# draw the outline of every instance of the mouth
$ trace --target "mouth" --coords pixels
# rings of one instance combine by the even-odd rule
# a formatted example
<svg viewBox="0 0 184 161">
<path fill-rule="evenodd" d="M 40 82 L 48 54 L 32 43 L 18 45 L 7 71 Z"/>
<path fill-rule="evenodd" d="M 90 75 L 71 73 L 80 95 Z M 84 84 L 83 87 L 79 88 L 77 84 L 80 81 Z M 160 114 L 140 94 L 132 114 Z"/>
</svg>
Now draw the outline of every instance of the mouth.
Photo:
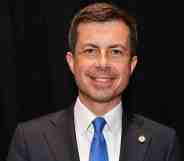
<svg viewBox="0 0 184 161">
<path fill-rule="evenodd" d="M 102 82 L 105 82 L 110 81 L 114 78 L 110 77 L 90 77 L 91 79 L 96 81 L 104 83 Z"/>
<path fill-rule="evenodd" d="M 103 87 L 103 88 L 112 86 L 113 82 L 115 78 L 114 77 L 104 76 L 90 76 L 90 78 L 95 86 L 99 87 Z"/>
</svg>

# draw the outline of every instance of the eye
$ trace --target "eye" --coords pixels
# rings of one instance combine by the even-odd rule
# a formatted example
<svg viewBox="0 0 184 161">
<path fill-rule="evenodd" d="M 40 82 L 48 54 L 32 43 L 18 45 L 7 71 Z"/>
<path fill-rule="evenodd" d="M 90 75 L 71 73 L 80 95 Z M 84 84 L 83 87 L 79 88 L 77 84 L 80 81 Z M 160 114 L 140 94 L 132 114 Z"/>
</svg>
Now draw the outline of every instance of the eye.
<svg viewBox="0 0 184 161">
<path fill-rule="evenodd" d="M 114 56 L 118 55 L 116 56 L 121 55 L 123 54 L 123 51 L 120 49 L 112 49 L 111 51 L 112 55 L 116 55 Z"/>
<path fill-rule="evenodd" d="M 83 53 L 90 55 L 92 55 L 96 54 L 96 49 L 94 48 L 88 48 L 84 50 Z"/>
</svg>

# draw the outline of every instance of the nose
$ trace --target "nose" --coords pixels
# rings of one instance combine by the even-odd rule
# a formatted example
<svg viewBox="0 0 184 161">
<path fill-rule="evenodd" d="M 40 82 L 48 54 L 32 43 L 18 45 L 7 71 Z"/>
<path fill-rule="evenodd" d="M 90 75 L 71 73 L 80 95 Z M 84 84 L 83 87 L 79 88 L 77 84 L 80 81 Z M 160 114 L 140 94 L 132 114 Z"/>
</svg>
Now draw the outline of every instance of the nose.
<svg viewBox="0 0 184 161">
<path fill-rule="evenodd" d="M 106 50 L 101 50 L 98 56 L 97 60 L 97 64 L 100 66 L 107 66 L 108 64 L 108 60 L 109 62 L 108 57 L 108 55 Z"/>
</svg>

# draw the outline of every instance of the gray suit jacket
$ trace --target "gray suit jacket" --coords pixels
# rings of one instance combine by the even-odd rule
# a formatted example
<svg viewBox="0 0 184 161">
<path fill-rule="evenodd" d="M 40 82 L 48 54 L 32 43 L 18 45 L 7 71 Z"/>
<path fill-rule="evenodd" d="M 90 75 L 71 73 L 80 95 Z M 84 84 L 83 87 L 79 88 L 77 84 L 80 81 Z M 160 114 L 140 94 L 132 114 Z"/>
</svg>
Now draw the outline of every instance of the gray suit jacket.
<svg viewBox="0 0 184 161">
<path fill-rule="evenodd" d="M 7 161 L 79 161 L 79 156 L 78 152 L 76 139 L 75 134 L 73 112 L 73 108 L 68 108 L 70 109 L 65 110 L 21 124 L 17 128 L 11 144 L 10 149 L 8 156 Z M 122 140 L 120 154 L 120 161 L 181 161 L 180 154 L 180 150 L 177 142 L 177 138 L 173 129 L 166 127 L 155 122 L 145 118 L 139 115 L 134 115 L 131 121 L 129 121 L 127 129 L 127 135 Z M 140 136 L 144 137 L 141 141 Z M 125 130 L 121 133 L 125 134 Z"/>
</svg>

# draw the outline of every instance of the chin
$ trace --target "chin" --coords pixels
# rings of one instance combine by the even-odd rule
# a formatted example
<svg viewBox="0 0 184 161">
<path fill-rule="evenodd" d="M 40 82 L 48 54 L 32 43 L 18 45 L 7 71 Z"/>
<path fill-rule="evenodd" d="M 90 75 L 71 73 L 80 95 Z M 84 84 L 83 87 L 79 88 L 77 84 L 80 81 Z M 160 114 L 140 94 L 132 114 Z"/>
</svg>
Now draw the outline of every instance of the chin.
<svg viewBox="0 0 184 161">
<path fill-rule="evenodd" d="M 120 95 L 105 95 L 104 93 L 102 94 L 98 93 L 100 94 L 97 93 L 94 95 L 89 96 L 90 99 L 96 102 L 101 103 L 110 102 L 120 97 Z"/>
</svg>

